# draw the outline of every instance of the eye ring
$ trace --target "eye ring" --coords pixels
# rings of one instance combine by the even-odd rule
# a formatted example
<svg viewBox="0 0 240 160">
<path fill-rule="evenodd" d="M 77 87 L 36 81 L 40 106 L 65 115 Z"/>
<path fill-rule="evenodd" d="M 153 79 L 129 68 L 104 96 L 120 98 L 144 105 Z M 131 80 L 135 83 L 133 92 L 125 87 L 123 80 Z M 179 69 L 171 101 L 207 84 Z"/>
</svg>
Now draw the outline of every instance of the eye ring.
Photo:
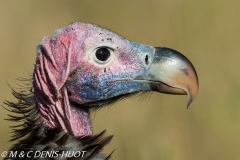
<svg viewBox="0 0 240 160">
<path fill-rule="evenodd" d="M 102 62 L 106 62 L 109 58 L 111 54 L 111 53 L 108 48 L 104 47 L 100 48 L 98 48 L 95 53 L 95 55 L 97 59 L 98 60 Z"/>
</svg>

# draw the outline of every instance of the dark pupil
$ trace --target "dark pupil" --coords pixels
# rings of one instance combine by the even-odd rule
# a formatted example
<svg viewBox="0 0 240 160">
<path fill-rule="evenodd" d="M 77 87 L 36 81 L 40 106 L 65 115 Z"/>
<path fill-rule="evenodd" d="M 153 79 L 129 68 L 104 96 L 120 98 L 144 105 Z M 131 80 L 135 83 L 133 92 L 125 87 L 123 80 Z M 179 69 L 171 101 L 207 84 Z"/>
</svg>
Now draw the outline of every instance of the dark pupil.
<svg viewBox="0 0 240 160">
<path fill-rule="evenodd" d="M 96 54 L 97 59 L 101 61 L 106 61 L 110 56 L 110 51 L 108 49 L 104 48 L 101 48 L 97 50 L 95 54 Z"/>
<path fill-rule="evenodd" d="M 148 66 L 149 61 L 148 63 L 148 55 L 147 54 L 145 58 L 145 62 Z"/>
</svg>

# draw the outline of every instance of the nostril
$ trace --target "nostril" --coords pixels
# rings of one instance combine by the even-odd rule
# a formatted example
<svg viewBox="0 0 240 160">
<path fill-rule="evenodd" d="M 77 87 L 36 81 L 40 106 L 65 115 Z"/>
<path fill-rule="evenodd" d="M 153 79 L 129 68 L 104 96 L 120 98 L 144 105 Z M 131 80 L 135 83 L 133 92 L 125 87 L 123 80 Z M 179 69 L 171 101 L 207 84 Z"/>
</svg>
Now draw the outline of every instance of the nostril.
<svg viewBox="0 0 240 160">
<path fill-rule="evenodd" d="M 149 58 L 147 54 L 145 58 L 145 62 L 148 66 L 149 63 L 149 59 L 148 61 Z"/>
</svg>

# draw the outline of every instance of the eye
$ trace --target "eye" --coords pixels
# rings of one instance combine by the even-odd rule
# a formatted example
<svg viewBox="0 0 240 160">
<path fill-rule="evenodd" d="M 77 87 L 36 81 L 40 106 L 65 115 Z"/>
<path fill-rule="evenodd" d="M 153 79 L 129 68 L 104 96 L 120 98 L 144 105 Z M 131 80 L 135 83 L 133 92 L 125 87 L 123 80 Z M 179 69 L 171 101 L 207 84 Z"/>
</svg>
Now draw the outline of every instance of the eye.
<svg viewBox="0 0 240 160">
<path fill-rule="evenodd" d="M 95 54 L 98 60 L 103 61 L 107 61 L 107 60 L 110 56 L 110 51 L 106 48 L 101 48 L 97 49 Z"/>
</svg>

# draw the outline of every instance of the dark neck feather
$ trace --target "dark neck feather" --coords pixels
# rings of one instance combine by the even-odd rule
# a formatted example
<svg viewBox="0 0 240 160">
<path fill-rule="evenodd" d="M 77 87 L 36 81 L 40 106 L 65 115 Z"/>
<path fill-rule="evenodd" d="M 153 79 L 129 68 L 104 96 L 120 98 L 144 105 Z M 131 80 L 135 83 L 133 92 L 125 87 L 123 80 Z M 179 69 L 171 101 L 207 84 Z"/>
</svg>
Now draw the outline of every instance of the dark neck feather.
<svg viewBox="0 0 240 160">
<path fill-rule="evenodd" d="M 86 154 L 83 159 L 109 159 L 112 153 L 107 157 L 100 153 L 105 145 L 107 145 L 111 140 L 113 136 L 104 137 L 105 130 L 99 134 L 92 136 L 78 137 L 74 137 L 64 132 L 63 130 L 50 128 L 45 125 L 41 117 L 41 114 L 39 110 L 36 106 L 33 91 L 32 83 L 32 79 L 29 80 L 25 79 L 19 79 L 23 85 L 19 88 L 15 89 L 11 88 L 13 96 L 19 101 L 15 102 L 5 101 L 4 104 L 8 107 L 3 107 L 7 110 L 13 114 L 8 114 L 9 118 L 5 120 L 17 122 L 21 124 L 10 127 L 13 128 L 13 135 L 10 141 L 20 140 L 10 148 L 10 151 L 54 151 L 58 150 L 62 152 L 63 151 L 86 151 Z M 14 159 L 13 157 L 9 159 Z"/>
<path fill-rule="evenodd" d="M 37 107 L 35 107 L 34 94 L 33 95 L 32 79 L 18 79 L 22 84 L 19 88 L 13 89 L 11 86 L 13 96 L 19 101 L 17 102 L 12 102 L 5 100 L 4 104 L 9 108 L 3 107 L 10 112 L 12 113 L 7 115 L 10 117 L 7 120 L 15 122 L 20 123 L 20 124 L 13 126 L 10 127 L 13 128 L 13 135 L 10 141 L 14 141 L 24 137 L 36 130 L 39 132 L 40 130 L 40 133 L 36 135 L 42 135 L 43 131 L 44 133 L 44 128 L 39 128 L 39 126 L 43 126 L 43 122 L 40 116 L 40 113 Z"/>
</svg>

